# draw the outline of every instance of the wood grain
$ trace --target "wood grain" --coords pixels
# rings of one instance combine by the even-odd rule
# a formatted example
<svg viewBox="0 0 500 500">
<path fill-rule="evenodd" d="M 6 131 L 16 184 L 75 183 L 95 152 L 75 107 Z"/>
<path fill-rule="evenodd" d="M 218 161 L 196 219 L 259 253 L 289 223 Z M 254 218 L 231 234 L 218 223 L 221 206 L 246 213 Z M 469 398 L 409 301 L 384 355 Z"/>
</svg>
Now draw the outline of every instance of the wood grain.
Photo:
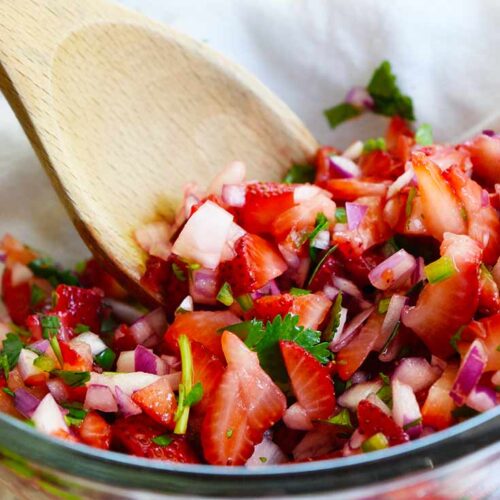
<svg viewBox="0 0 500 500">
<path fill-rule="evenodd" d="M 138 282 L 143 270 L 145 256 L 131 237 L 135 227 L 160 216 L 170 216 L 181 197 L 183 184 L 192 180 L 204 185 L 228 162 L 238 159 L 246 163 L 250 178 L 277 179 L 292 162 L 305 162 L 314 152 L 318 144 L 294 114 L 254 77 L 202 44 L 133 12 L 102 0 L 2 0 L 0 4 L 0 87 L 9 101 L 80 234 L 91 250 L 121 282 L 143 299 L 159 300 L 143 292 Z"/>
</svg>

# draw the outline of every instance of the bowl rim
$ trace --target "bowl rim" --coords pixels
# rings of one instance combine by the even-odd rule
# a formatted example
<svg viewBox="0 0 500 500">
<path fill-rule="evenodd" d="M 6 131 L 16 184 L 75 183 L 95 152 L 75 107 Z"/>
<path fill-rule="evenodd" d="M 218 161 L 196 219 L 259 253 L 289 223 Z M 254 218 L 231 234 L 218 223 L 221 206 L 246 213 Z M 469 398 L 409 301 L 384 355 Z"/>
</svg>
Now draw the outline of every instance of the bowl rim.
<svg viewBox="0 0 500 500">
<path fill-rule="evenodd" d="M 160 493 L 180 493 L 207 496 L 269 496 L 277 493 L 288 494 L 316 493 L 338 491 L 403 477 L 411 473 L 423 472 L 445 465 L 491 446 L 497 447 L 500 454 L 500 406 L 441 431 L 390 449 L 370 453 L 320 461 L 247 468 L 243 466 L 231 467 L 189 464 L 178 464 L 157 460 L 142 458 L 115 452 L 98 450 L 89 446 L 71 443 L 45 435 L 21 421 L 4 414 L 0 414 L 0 442 L 2 447 L 36 467 L 47 468 L 70 476 L 100 483 L 104 485 Z"/>
</svg>

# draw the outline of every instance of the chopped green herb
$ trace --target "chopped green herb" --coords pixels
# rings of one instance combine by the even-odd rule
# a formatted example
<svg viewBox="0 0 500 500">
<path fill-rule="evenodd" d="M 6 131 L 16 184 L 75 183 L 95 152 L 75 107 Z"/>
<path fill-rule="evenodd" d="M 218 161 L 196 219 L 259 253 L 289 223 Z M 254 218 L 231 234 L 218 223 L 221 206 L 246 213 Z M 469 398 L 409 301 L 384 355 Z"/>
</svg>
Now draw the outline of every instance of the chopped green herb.
<svg viewBox="0 0 500 500">
<path fill-rule="evenodd" d="M 88 412 L 82 406 L 77 403 L 63 403 L 62 406 L 69 411 L 65 416 L 65 420 L 68 425 L 72 425 L 77 426 L 81 425 L 82 422 L 86 416 Z"/>
<path fill-rule="evenodd" d="M 3 341 L 3 348 L 1 352 L 3 356 L 5 356 L 6 363 L 8 368 L 6 378 L 7 378 L 9 371 L 13 369 L 16 365 L 18 361 L 20 353 L 24 346 L 23 342 L 20 340 L 19 336 L 13 333 L 8 333 L 6 337 Z"/>
<path fill-rule="evenodd" d="M 460 326 L 457 330 L 452 336 L 449 341 L 454 350 L 458 352 L 458 345 L 457 345 L 462 339 L 461 340 L 461 335 L 465 327 L 464 325 Z"/>
<path fill-rule="evenodd" d="M 63 363 L 63 359 L 62 354 L 58 340 L 58 339 L 55 335 L 50 337 L 49 342 L 56 357 L 61 365 L 62 367 Z"/>
<path fill-rule="evenodd" d="M 172 270 L 175 276 L 178 280 L 183 282 L 186 281 L 186 275 L 179 265 L 174 262 L 173 264 L 172 262 Z"/>
<path fill-rule="evenodd" d="M 173 442 L 173 438 L 167 434 L 162 434 L 164 435 L 157 436 L 153 438 L 152 437 L 152 442 L 160 446 L 165 447 L 169 445 Z"/>
<path fill-rule="evenodd" d="M 54 360 L 50 357 L 46 355 L 43 354 L 37 357 L 33 362 L 33 365 L 40 369 L 41 370 L 46 372 L 50 372 L 55 369 L 55 364 Z"/>
<path fill-rule="evenodd" d="M 343 224 L 347 223 L 347 218 L 346 209 L 342 207 L 337 207 L 335 213 L 336 222 Z"/>
<path fill-rule="evenodd" d="M 421 424 L 422 422 L 422 418 L 420 417 L 408 423 L 403 426 L 403 430 L 408 430 Z"/>
<path fill-rule="evenodd" d="M 332 130 L 342 123 L 358 116 L 362 113 L 362 110 L 355 106 L 351 104 L 343 102 L 331 108 L 325 110 L 324 114 Z"/>
<path fill-rule="evenodd" d="M 228 439 L 232 437 L 233 433 L 233 429 L 230 428 L 226 430 L 226 436 Z"/>
<path fill-rule="evenodd" d="M 10 372 L 10 368 L 8 360 L 6 354 L 1 353 L 3 354 L 0 354 L 0 369 L 3 371 L 5 379 L 7 380 Z"/>
<path fill-rule="evenodd" d="M 255 319 L 242 322 L 219 329 L 218 333 L 222 334 L 226 330 L 236 334 L 238 337 L 244 341 L 248 338 L 252 336 L 260 336 L 264 327 L 262 322 Z"/>
<path fill-rule="evenodd" d="M 179 388 L 178 408 L 175 417 L 175 421 L 176 423 L 174 431 L 175 434 L 185 434 L 187 430 L 187 426 L 189 418 L 190 408 L 189 404 L 186 403 L 186 396 L 188 396 L 193 388 L 193 362 L 191 348 L 189 338 L 183 334 L 178 337 L 178 342 L 181 358 L 182 373 Z"/>
<path fill-rule="evenodd" d="M 323 256 L 316 265 L 307 283 L 307 288 L 309 288 L 314 278 L 321 267 L 328 257 L 336 250 L 337 246 L 335 245 L 328 249 Z"/>
<path fill-rule="evenodd" d="M 379 372 L 379 375 L 384 384 L 389 385 L 390 383 L 390 379 L 387 375 L 382 372 Z"/>
<path fill-rule="evenodd" d="M 377 397 L 390 407 L 392 406 L 392 390 L 390 385 L 384 385 L 376 394 Z"/>
<path fill-rule="evenodd" d="M 363 151 L 365 153 L 366 153 L 377 150 L 385 151 L 386 149 L 386 143 L 384 138 L 382 137 L 378 137 L 380 138 L 373 138 L 369 139 L 364 142 Z"/>
<path fill-rule="evenodd" d="M 399 332 L 400 325 L 400 321 L 398 321 L 390 334 L 381 350 L 381 354 L 385 354 L 387 351 L 391 343 Z"/>
<path fill-rule="evenodd" d="M 83 333 L 88 332 L 90 331 L 90 327 L 88 325 L 82 324 L 81 324 L 80 323 L 75 326 L 74 331 L 77 335 Z"/>
<path fill-rule="evenodd" d="M 342 293 L 338 293 L 338 294 L 332 307 L 329 321 L 322 335 L 322 339 L 327 342 L 331 342 L 335 336 L 339 328 L 341 319 L 342 301 L 343 298 Z"/>
<path fill-rule="evenodd" d="M 350 429 L 354 428 L 353 427 L 351 420 L 349 411 L 348 410 L 344 408 L 337 414 L 333 416 L 326 420 L 328 423 L 349 428 Z"/>
<path fill-rule="evenodd" d="M 118 326 L 118 322 L 116 321 L 114 317 L 110 316 L 102 320 L 101 327 L 101 333 L 106 333 L 114 331 Z"/>
<path fill-rule="evenodd" d="M 234 296 L 233 298 L 231 287 L 228 282 L 225 282 L 221 287 L 217 295 L 216 299 L 220 302 L 228 307 L 232 305 L 234 301 Z"/>
<path fill-rule="evenodd" d="M 262 463 L 266 463 L 268 459 L 266 458 L 268 457 L 262 457 L 264 456 L 260 457 L 259 458 L 260 462 Z"/>
<path fill-rule="evenodd" d="M 44 315 L 40 315 L 40 321 L 42 329 L 42 335 L 44 339 L 49 339 L 53 336 L 57 335 L 58 332 L 61 326 L 60 319 L 56 316 Z"/>
<path fill-rule="evenodd" d="M 299 165 L 295 164 L 289 169 L 287 173 L 283 179 L 283 182 L 288 184 L 303 183 L 310 183 L 314 182 L 316 172 L 314 166 L 310 165 Z"/>
<path fill-rule="evenodd" d="M 57 370 L 53 370 L 52 373 L 63 380 L 65 384 L 69 385 L 71 387 L 79 387 L 85 385 L 90 379 L 90 373 L 86 371 L 77 371 Z"/>
<path fill-rule="evenodd" d="M 387 312 L 391 298 L 389 297 L 390 298 L 385 298 L 380 300 L 377 307 L 377 310 L 379 314 L 384 314 Z"/>
<path fill-rule="evenodd" d="M 36 276 L 46 279 L 54 286 L 60 284 L 64 284 L 76 286 L 80 284 L 78 279 L 74 272 L 70 270 L 64 270 L 55 265 L 53 260 L 49 258 L 40 258 L 34 260 L 28 264 L 28 266 Z"/>
<path fill-rule="evenodd" d="M 244 312 L 246 312 L 253 308 L 253 300 L 250 294 L 245 294 L 236 298 L 236 300 Z"/>
<path fill-rule="evenodd" d="M 185 399 L 184 404 L 189 406 L 193 406 L 200 402 L 203 396 L 203 388 L 201 382 L 197 382 L 193 387 L 190 392 L 186 395 Z"/>
<path fill-rule="evenodd" d="M 417 144 L 424 146 L 428 146 L 433 144 L 433 135 L 432 128 L 430 124 L 425 123 L 420 125 L 416 132 L 415 136 L 415 140 Z"/>
<path fill-rule="evenodd" d="M 411 215 L 413 206 L 413 202 L 417 192 L 416 188 L 412 186 L 409 191 L 408 196 L 405 207 L 405 213 L 407 220 Z"/>
<path fill-rule="evenodd" d="M 15 394 L 12 390 L 7 387 L 4 387 L 2 388 L 3 392 L 12 397 L 16 396 L 15 395 Z"/>
<path fill-rule="evenodd" d="M 308 290 L 294 287 L 292 287 L 289 292 L 292 296 L 302 296 L 311 294 L 312 293 Z"/>
<path fill-rule="evenodd" d="M 437 283 L 442 281 L 452 276 L 456 273 L 456 269 L 453 261 L 450 257 L 445 255 L 433 262 L 424 267 L 424 271 L 429 283 Z"/>
<path fill-rule="evenodd" d="M 107 348 L 95 356 L 94 359 L 95 363 L 102 367 L 106 371 L 110 371 L 114 364 L 116 357 L 115 353 L 111 348 Z"/>
<path fill-rule="evenodd" d="M 30 305 L 35 306 L 45 299 L 45 294 L 44 290 L 35 283 L 35 284 L 32 285 L 31 290 Z"/>
<path fill-rule="evenodd" d="M 317 214 L 315 222 L 315 226 L 312 232 L 307 235 L 307 238 L 312 242 L 321 231 L 327 230 L 329 226 L 329 222 L 327 218 L 324 214 L 324 213 L 321 212 Z"/>
<path fill-rule="evenodd" d="M 379 432 L 367 439 L 362 443 L 361 448 L 364 453 L 375 451 L 383 449 L 388 448 L 389 443 L 386 437 L 383 433 Z"/>
<path fill-rule="evenodd" d="M 381 114 L 385 116 L 398 116 L 412 121 L 415 119 L 413 109 L 412 99 L 403 94 L 397 85 L 395 76 L 392 72 L 391 64 L 385 60 L 375 71 L 367 87 L 369 93 L 373 99 L 374 103 L 373 109 L 375 113 Z"/>
</svg>

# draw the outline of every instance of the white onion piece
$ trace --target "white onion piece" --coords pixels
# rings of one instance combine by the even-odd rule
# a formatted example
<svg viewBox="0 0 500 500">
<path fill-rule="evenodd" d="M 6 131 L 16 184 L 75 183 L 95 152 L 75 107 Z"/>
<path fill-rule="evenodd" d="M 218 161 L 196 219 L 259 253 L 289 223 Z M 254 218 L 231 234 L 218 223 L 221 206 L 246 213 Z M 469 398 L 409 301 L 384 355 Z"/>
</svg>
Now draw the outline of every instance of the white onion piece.
<svg viewBox="0 0 500 500">
<path fill-rule="evenodd" d="M 327 230 L 323 230 L 325 231 L 320 231 L 312 241 L 311 244 L 312 247 L 323 250 L 329 248 L 330 244 L 330 232 Z"/>
<path fill-rule="evenodd" d="M 58 403 L 62 403 L 68 401 L 69 397 L 69 392 L 66 386 L 62 380 L 57 378 L 48 379 L 46 383 L 50 393 Z"/>
<path fill-rule="evenodd" d="M 352 338 L 358 331 L 374 310 L 373 306 L 369 308 L 364 310 L 354 317 L 350 322 L 344 329 L 341 335 L 336 336 L 332 341 L 329 346 L 330 350 L 337 352 L 347 345 Z"/>
<path fill-rule="evenodd" d="M 450 396 L 459 407 L 464 404 L 466 399 L 469 394 L 477 384 L 483 372 L 487 362 L 487 354 L 481 341 L 477 339 L 473 341 L 463 359 L 457 374 L 457 376 L 450 392 Z"/>
<path fill-rule="evenodd" d="M 229 206 L 234 207 L 241 207 L 245 205 L 246 197 L 246 188 L 245 184 L 226 184 L 222 186 L 222 201 Z"/>
<path fill-rule="evenodd" d="M 222 251 L 221 258 L 221 263 L 234 258 L 236 254 L 235 249 L 236 242 L 243 236 L 247 233 L 242 227 L 237 224 L 233 222 L 230 226 L 226 241 Z"/>
<path fill-rule="evenodd" d="M 115 389 L 115 397 L 117 404 L 119 410 L 122 415 L 126 417 L 142 413 L 141 409 L 128 395 L 123 392 L 121 388 L 117 386 Z"/>
<path fill-rule="evenodd" d="M 380 409 L 387 415 L 391 416 L 392 414 L 391 409 L 375 394 L 371 394 L 365 399 L 368 401 L 375 406 L 376 406 Z"/>
<path fill-rule="evenodd" d="M 193 298 L 189 295 L 182 300 L 176 311 L 176 314 L 186 312 L 192 312 L 194 309 L 194 305 Z"/>
<path fill-rule="evenodd" d="M 403 309 L 407 301 L 407 297 L 402 295 L 394 294 L 391 298 L 389 302 L 388 308 L 382 324 L 380 334 L 383 341 L 380 347 L 381 349 L 383 346 L 389 338 L 397 324 L 400 320 Z"/>
<path fill-rule="evenodd" d="M 356 203 L 346 202 L 345 205 L 347 220 L 348 229 L 352 231 L 357 229 L 365 215 L 368 209 L 368 206 Z"/>
<path fill-rule="evenodd" d="M 270 439 L 265 437 L 262 442 L 257 445 L 256 446 L 252 455 L 247 461 L 245 465 L 248 466 L 261 466 L 281 464 L 288 462 L 286 455 L 282 451 L 277 444 Z"/>
<path fill-rule="evenodd" d="M 36 429 L 46 434 L 52 435 L 61 432 L 69 432 L 68 426 L 67 426 L 62 412 L 59 406 L 51 394 L 49 393 L 44 397 L 31 417 Z"/>
<path fill-rule="evenodd" d="M 110 413 L 119 411 L 117 405 L 114 395 L 114 392 L 108 386 L 92 384 L 88 386 L 84 403 L 84 408 L 86 409 L 97 410 Z"/>
<path fill-rule="evenodd" d="M 127 373 L 131 373 L 136 371 L 135 366 L 135 351 L 122 351 L 119 355 L 117 361 L 116 368 L 117 372 Z"/>
<path fill-rule="evenodd" d="M 170 256 L 172 247 L 170 241 L 169 241 L 172 235 L 172 227 L 167 221 L 155 221 L 141 226 L 134 232 L 135 238 L 142 249 L 150 255 L 156 256 L 165 260 Z"/>
<path fill-rule="evenodd" d="M 94 385 L 104 385 L 110 388 L 114 392 L 118 386 L 123 392 L 129 396 L 131 396 L 134 392 L 154 383 L 161 378 L 157 375 L 142 372 L 124 373 L 113 373 L 107 372 L 100 374 L 95 372 L 91 372 L 89 382 L 87 382 L 87 386 Z"/>
<path fill-rule="evenodd" d="M 301 430 L 310 430 L 313 428 L 313 424 L 306 411 L 297 401 L 287 409 L 283 417 L 283 421 L 286 426 L 290 429 Z"/>
<path fill-rule="evenodd" d="M 107 349 L 107 346 L 99 336 L 92 332 L 85 332 L 77 336 L 78 341 L 87 344 L 90 348 L 93 357 Z"/>
<path fill-rule="evenodd" d="M 38 358 L 38 354 L 30 350 L 22 348 L 20 353 L 17 366 L 20 374 L 23 381 L 27 381 L 31 377 L 47 373 L 34 365 L 34 361 Z"/>
<path fill-rule="evenodd" d="M 478 385 L 470 392 L 466 400 L 466 405 L 475 410 L 481 412 L 483 412 L 493 408 L 497 405 L 497 401 L 496 392 L 492 389 L 488 387 Z"/>
<path fill-rule="evenodd" d="M 223 191 L 223 186 L 229 184 L 239 184 L 245 182 L 246 172 L 246 167 L 244 163 L 240 161 L 233 161 L 227 165 L 217 174 L 208 187 L 207 192 L 209 194 L 221 195 Z"/>
<path fill-rule="evenodd" d="M 369 272 L 368 277 L 372 285 L 379 290 L 385 290 L 401 286 L 412 274 L 417 264 L 415 258 L 403 249 L 402 249 L 389 257 Z"/>
<path fill-rule="evenodd" d="M 219 265 L 222 253 L 233 219 L 233 215 L 211 201 L 206 201 L 188 220 L 175 242 L 172 249 L 175 254 L 189 261 L 196 262 L 209 269 L 214 269 Z"/>
<path fill-rule="evenodd" d="M 422 433 L 422 416 L 418 402 L 412 389 L 410 386 L 402 383 L 397 379 L 393 378 L 391 383 L 393 404 L 392 411 L 393 418 L 396 424 L 405 429 L 408 434 L 411 438 L 416 438 Z"/>
<path fill-rule="evenodd" d="M 440 376 L 443 370 L 438 367 L 430 365 L 425 358 L 417 357 L 409 357 L 404 359 L 398 364 L 391 378 L 411 387 L 414 392 L 418 392 L 431 386 Z"/>
<path fill-rule="evenodd" d="M 351 281 L 347 279 L 337 276 L 333 276 L 332 281 L 333 285 L 341 291 L 363 302 L 363 297 L 362 293 L 356 285 Z"/>
<path fill-rule="evenodd" d="M 361 171 L 358 165 L 351 160 L 345 157 L 339 156 L 329 156 L 330 170 L 335 173 L 334 177 L 347 178 L 356 178 L 361 176 Z"/>
<path fill-rule="evenodd" d="M 114 315 L 122 322 L 129 324 L 133 323 L 143 316 L 144 313 L 133 306 L 121 301 L 115 299 L 109 298 L 104 298 L 103 303 L 109 306 L 112 310 Z"/>
<path fill-rule="evenodd" d="M 414 173 L 413 168 L 410 167 L 393 182 L 389 187 L 387 193 L 387 199 L 390 199 L 405 187 L 413 181 Z"/>
<path fill-rule="evenodd" d="M 351 160 L 357 160 L 362 154 L 364 149 L 364 145 L 363 141 L 357 140 L 359 141 L 356 141 L 346 148 L 342 154 L 342 157 L 347 158 Z"/>
<path fill-rule="evenodd" d="M 69 342 L 70 348 L 77 353 L 83 363 L 83 368 L 89 372 L 92 368 L 93 362 L 93 358 L 90 346 L 86 343 L 79 340 L 79 337 L 76 337 Z"/>
<path fill-rule="evenodd" d="M 380 380 L 374 380 L 353 385 L 340 396 L 337 401 L 339 405 L 348 409 L 354 412 L 356 411 L 360 401 L 368 398 L 372 394 L 376 394 L 383 386 L 383 382 Z"/>
</svg>

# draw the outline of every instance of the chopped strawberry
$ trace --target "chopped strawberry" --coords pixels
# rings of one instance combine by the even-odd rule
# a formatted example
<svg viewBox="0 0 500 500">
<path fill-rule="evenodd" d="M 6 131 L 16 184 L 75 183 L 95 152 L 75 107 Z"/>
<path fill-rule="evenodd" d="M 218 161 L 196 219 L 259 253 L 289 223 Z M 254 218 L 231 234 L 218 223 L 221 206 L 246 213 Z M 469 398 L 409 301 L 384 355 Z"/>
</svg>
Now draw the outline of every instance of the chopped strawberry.
<svg viewBox="0 0 500 500">
<path fill-rule="evenodd" d="M 15 286 L 12 285 L 12 270 L 8 267 L 3 271 L 1 293 L 2 291 L 2 299 L 13 322 L 19 325 L 24 325 L 26 320 L 31 312 L 31 288 L 30 283 L 26 281 Z"/>
<path fill-rule="evenodd" d="M 411 153 L 411 149 L 415 142 L 413 132 L 406 121 L 402 118 L 398 116 L 392 117 L 386 132 L 386 144 L 388 152 L 398 160 L 399 160 L 401 166 L 403 166 L 409 158 Z M 379 172 L 378 175 L 382 175 Z M 388 178 L 385 175 L 384 178 Z"/>
<path fill-rule="evenodd" d="M 221 282 L 227 281 L 231 286 L 234 295 L 238 296 L 261 288 L 271 280 L 283 274 L 287 270 L 287 265 L 280 255 L 278 251 L 273 245 L 257 235 L 251 234 L 245 234 L 236 242 L 235 247 L 236 256 L 231 260 L 221 264 Z"/>
<path fill-rule="evenodd" d="M 450 395 L 450 392 L 455 380 L 458 368 L 455 364 L 448 364 L 440 378 L 431 386 L 424 404 L 422 408 L 422 414 L 423 424 L 432 427 L 437 430 L 440 430 L 450 426 L 453 422 L 453 418 L 452 411 L 457 407 Z"/>
<path fill-rule="evenodd" d="M 418 188 L 422 204 L 422 212 L 424 223 L 429 233 L 437 239 L 442 241 L 444 232 L 450 232 L 456 234 L 465 234 L 467 229 L 462 211 L 462 207 L 460 202 L 449 183 L 445 180 L 440 169 L 422 153 L 414 153 L 411 160 L 418 182 Z"/>
<path fill-rule="evenodd" d="M 479 293 L 479 301 L 478 308 L 481 313 L 488 315 L 500 313 L 500 293 L 497 284 L 490 273 L 481 266 L 480 274 Z"/>
<path fill-rule="evenodd" d="M 386 179 L 396 179 L 399 175 L 403 173 L 403 163 L 394 159 L 392 155 L 387 152 L 379 150 L 375 150 L 362 155 L 359 160 L 359 166 L 364 177 L 374 177 Z"/>
<path fill-rule="evenodd" d="M 479 184 L 470 178 L 462 171 L 457 167 L 451 167 L 446 173 L 451 185 L 457 194 L 464 207 L 466 212 L 467 234 L 479 244 L 483 249 L 483 261 L 487 264 L 495 264 L 500 255 L 500 219 L 497 212 L 489 203 L 487 195 Z M 485 201 L 482 199 L 486 197 Z"/>
<path fill-rule="evenodd" d="M 421 149 L 423 151 L 430 161 L 437 165 L 442 172 L 447 171 L 450 167 L 455 166 L 464 172 L 470 172 L 472 168 L 472 165 L 469 152 L 463 148 L 445 145 L 434 144 Z"/>
<path fill-rule="evenodd" d="M 368 196 L 356 200 L 356 203 L 368 207 L 356 230 L 363 244 L 363 251 L 364 251 L 387 240 L 392 236 L 392 232 L 384 219 L 383 208 L 384 210 L 384 202 L 383 198 L 375 196 Z"/>
<path fill-rule="evenodd" d="M 271 230 L 271 226 L 277 216 L 294 205 L 294 186 L 287 184 L 256 182 L 247 185 L 246 190 L 245 205 L 241 210 L 240 221 L 243 228 L 251 233 L 269 233 Z"/>
<path fill-rule="evenodd" d="M 111 438 L 111 425 L 107 423 L 105 419 L 95 412 L 89 412 L 85 417 L 78 430 L 80 439 L 86 444 L 98 448 L 107 450 L 110 448 Z"/>
<path fill-rule="evenodd" d="M 92 371 L 92 356 L 89 345 L 87 344 L 79 342 L 71 345 L 64 341 L 60 340 L 58 341 L 64 363 L 63 365 L 63 369 L 69 371 Z M 77 351 L 77 347 L 81 347 L 82 352 Z"/>
<path fill-rule="evenodd" d="M 500 183 L 500 171 L 499 167 L 500 161 L 500 137 L 496 136 L 490 137 L 482 133 L 464 147 L 471 153 L 471 160 L 474 168 L 473 170 L 474 176 L 482 181 L 492 185 L 496 183 Z"/>
<path fill-rule="evenodd" d="M 318 329 L 325 319 L 326 316 L 331 307 L 332 303 L 322 292 L 311 294 L 294 297 L 293 304 L 289 312 L 292 314 L 298 315 L 299 319 L 298 324 L 307 328 Z"/>
<path fill-rule="evenodd" d="M 62 284 L 57 286 L 55 293 L 57 297 L 56 304 L 54 308 L 54 312 L 62 312 L 67 311 L 69 314 L 70 326 L 73 327 L 80 324 L 89 326 L 92 331 L 98 333 L 100 332 L 101 313 L 103 293 L 100 289 L 96 288 L 92 289 L 86 289 Z"/>
<path fill-rule="evenodd" d="M 353 201 L 364 196 L 385 196 L 387 189 L 387 185 L 382 181 L 366 178 L 364 179 L 331 179 L 327 181 L 325 187 L 333 196 L 334 200 L 339 201 Z"/>
<path fill-rule="evenodd" d="M 127 291 L 101 266 L 97 260 L 92 258 L 87 261 L 83 270 L 79 276 L 80 283 L 87 288 L 91 288 L 96 287 L 102 290 L 106 296 L 118 299 L 125 299 L 128 295 Z"/>
<path fill-rule="evenodd" d="M 129 326 L 125 324 L 120 324 L 114 332 L 113 337 L 113 350 L 119 352 L 131 350 L 134 350 L 137 345 L 137 342 L 132 333 Z"/>
<path fill-rule="evenodd" d="M 333 147 L 325 146 L 318 149 L 315 160 L 316 174 L 315 183 L 321 186 L 331 177 L 330 157 L 341 153 Z"/>
<path fill-rule="evenodd" d="M 457 272 L 442 281 L 435 283 L 428 283 L 419 295 L 416 305 L 403 314 L 402 320 L 405 325 L 416 333 L 427 346 L 433 354 L 443 358 L 450 356 L 454 352 L 450 343 L 451 338 L 458 328 L 469 323 L 472 319 L 477 307 L 479 290 L 479 268 L 481 256 L 481 251 L 477 243 L 467 236 L 446 234 L 441 247 L 441 255 L 449 257 L 453 262 Z"/>
<path fill-rule="evenodd" d="M 335 395 L 333 383 L 328 369 L 322 365 L 308 352 L 302 347 L 291 341 L 280 341 L 280 348 L 293 389 L 298 402 L 306 412 L 308 417 L 312 420 L 321 419 L 325 419 L 333 414 L 335 407 Z"/>
<path fill-rule="evenodd" d="M 6 393 L 2 390 L 0 390 L 0 412 L 7 414 L 15 418 L 23 419 L 23 414 L 19 413 L 14 404 L 14 398 Z"/>
<path fill-rule="evenodd" d="M 369 401 L 365 399 L 358 404 L 357 411 L 359 426 L 360 431 L 368 438 L 380 432 L 386 436 L 390 446 L 397 445 L 409 441 L 409 438 L 402 428 L 395 423 L 392 417 L 388 415 L 381 409 Z"/>
<path fill-rule="evenodd" d="M 193 407 L 194 412 L 204 414 L 206 411 L 219 384 L 224 371 L 224 366 L 221 360 L 214 354 L 201 344 L 195 341 L 191 341 L 191 348 L 193 363 L 193 371 L 194 383 L 201 383 L 203 390 L 203 396 L 201 400 L 197 405 Z"/>
<path fill-rule="evenodd" d="M 195 453 L 184 436 L 170 435 L 171 441 L 168 445 L 154 443 L 153 439 L 157 438 L 165 435 L 165 428 L 145 415 L 138 415 L 119 419 L 112 425 L 112 442 L 113 448 L 121 451 L 123 450 L 133 455 L 141 457 L 150 458 L 181 463 L 199 463 L 199 460 Z"/>
<path fill-rule="evenodd" d="M 480 338 L 487 354 L 488 360 L 484 372 L 500 370 L 500 351 L 498 350 L 500 345 L 500 314 L 496 314 L 477 321 L 472 321 L 462 333 L 461 338 L 466 339 L 470 338 L 470 342 L 476 337 Z"/>
<path fill-rule="evenodd" d="M 176 353 L 179 351 L 178 344 L 178 337 L 182 334 L 187 335 L 191 341 L 195 341 L 201 343 L 214 354 L 222 358 L 223 354 L 221 346 L 221 335 L 219 331 L 223 328 L 241 322 L 241 321 L 236 315 L 229 311 L 195 311 L 177 315 L 174 321 L 167 330 L 164 337 L 165 342 L 172 352 Z"/>
<path fill-rule="evenodd" d="M 340 377 L 344 380 L 348 380 L 358 369 L 365 360 L 376 344 L 379 338 L 380 330 L 383 322 L 384 316 L 374 311 L 360 330 L 349 343 L 338 352 L 336 359 L 337 370 Z"/>
<path fill-rule="evenodd" d="M 208 463 L 215 465 L 243 465 L 251 455 L 256 445 L 262 441 L 264 432 L 282 418 L 286 408 L 286 397 L 259 365 L 257 354 L 250 351 L 236 335 L 226 331 L 222 336 L 222 346 L 228 365 L 203 421 L 201 437 L 204 454 Z"/>
<path fill-rule="evenodd" d="M 285 317 L 290 311 L 294 302 L 294 297 L 287 293 L 287 294 L 264 296 L 259 298 L 254 301 L 254 307 L 252 311 L 250 311 L 251 315 L 264 322 L 271 321 L 278 315 Z"/>
</svg>

